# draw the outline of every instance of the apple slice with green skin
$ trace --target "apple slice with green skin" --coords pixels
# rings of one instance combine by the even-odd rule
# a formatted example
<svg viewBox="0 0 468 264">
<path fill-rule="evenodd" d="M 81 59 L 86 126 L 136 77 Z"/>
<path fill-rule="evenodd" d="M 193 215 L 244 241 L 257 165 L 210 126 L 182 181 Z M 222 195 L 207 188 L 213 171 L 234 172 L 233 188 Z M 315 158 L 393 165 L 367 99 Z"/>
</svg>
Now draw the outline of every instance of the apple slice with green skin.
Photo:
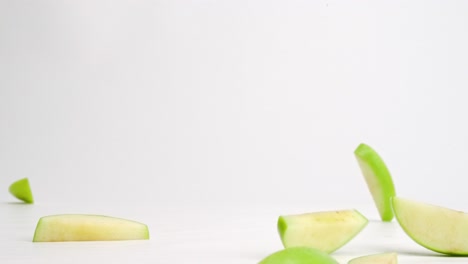
<svg viewBox="0 0 468 264">
<path fill-rule="evenodd" d="M 130 220 L 98 215 L 90 215 L 67 214 L 63 215 L 55 215 L 43 217 L 38 222 L 35 232 L 33 242 L 52 242 L 75 241 L 99 241 L 122 240 L 142 240 L 149 239 L 149 234 L 148 227 L 144 224 Z"/>
<path fill-rule="evenodd" d="M 292 247 L 278 251 L 268 256 L 258 264 L 338 264 L 338 262 L 333 258 L 326 253 L 316 249 L 304 247 Z"/>
<path fill-rule="evenodd" d="M 23 178 L 11 184 L 9 188 L 9 191 L 12 195 L 26 203 L 34 203 L 34 201 L 33 197 L 28 178 Z"/>
<path fill-rule="evenodd" d="M 378 153 L 369 146 L 365 144 L 361 144 L 356 149 L 354 153 L 372 196 L 380 215 L 381 219 L 384 221 L 391 221 L 394 216 L 391 204 L 391 198 L 395 196 L 395 187 L 390 173 L 386 165 Z"/>
<path fill-rule="evenodd" d="M 277 225 L 280 237 L 285 248 L 296 247 L 311 247 L 329 253 L 333 252 L 348 242 L 353 238 L 367 225 L 368 221 L 365 217 L 356 210 L 342 210 L 338 211 L 319 212 L 295 215 L 280 216 Z"/>
<path fill-rule="evenodd" d="M 391 253 L 383 253 L 364 256 L 358 257 L 353 259 L 348 262 L 348 264 L 398 264 L 398 260 L 397 253 Z"/>
<path fill-rule="evenodd" d="M 446 208 L 397 197 L 392 198 L 396 218 L 400 225 L 409 237 L 422 246 L 439 253 L 454 255 L 468 255 L 468 214 Z"/>
</svg>

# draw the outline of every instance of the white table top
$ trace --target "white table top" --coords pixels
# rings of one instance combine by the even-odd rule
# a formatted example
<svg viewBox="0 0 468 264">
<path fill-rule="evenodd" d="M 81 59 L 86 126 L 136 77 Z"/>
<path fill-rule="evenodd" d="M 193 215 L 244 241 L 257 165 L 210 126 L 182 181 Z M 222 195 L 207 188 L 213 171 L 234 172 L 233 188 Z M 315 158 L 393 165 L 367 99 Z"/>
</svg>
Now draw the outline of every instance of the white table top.
<svg viewBox="0 0 468 264">
<path fill-rule="evenodd" d="M 212 263 L 237 264 L 258 263 L 263 257 L 282 248 L 276 229 L 276 221 L 279 214 L 284 214 L 323 210 L 324 207 L 279 206 L 233 205 L 216 206 L 212 205 L 180 205 L 118 204 L 107 205 L 98 203 L 80 204 L 40 204 L 28 205 L 11 202 L 2 202 L 0 206 L 0 214 L 2 219 L 0 227 L 0 263 L 161 263 Z M 31 243 L 32 238 L 37 220 L 42 216 L 61 213 L 88 213 L 109 215 L 131 219 L 145 223 L 150 227 L 150 241 L 34 243 Z M 363 255 L 382 252 L 398 252 L 400 263 L 467 263 L 468 259 L 461 257 L 445 257 L 421 247 L 408 238 L 395 221 L 391 223 L 383 223 L 377 220 L 375 209 L 367 205 L 358 209 L 370 218 L 368 226 L 353 240 L 332 255 L 341 263 L 345 263 L 351 258 Z"/>
</svg>

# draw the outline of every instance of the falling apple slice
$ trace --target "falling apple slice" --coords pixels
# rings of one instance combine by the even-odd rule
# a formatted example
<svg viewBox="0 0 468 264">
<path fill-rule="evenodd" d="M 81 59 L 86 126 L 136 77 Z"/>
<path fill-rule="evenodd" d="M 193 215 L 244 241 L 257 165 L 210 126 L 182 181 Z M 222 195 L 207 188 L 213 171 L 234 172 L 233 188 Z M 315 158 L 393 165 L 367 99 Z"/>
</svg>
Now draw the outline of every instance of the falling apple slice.
<svg viewBox="0 0 468 264">
<path fill-rule="evenodd" d="M 96 215 L 76 215 L 70 214 L 68 215 L 55 215 L 43 217 L 38 222 L 35 232 L 33 242 L 50 242 L 73 241 L 98 241 L 121 240 L 138 240 L 149 239 L 149 234 L 148 227 L 144 224 L 138 222 L 112 217 Z"/>
<path fill-rule="evenodd" d="M 392 198 L 396 218 L 403 229 L 409 237 L 422 246 L 434 251 L 441 253 L 453 255 L 468 255 L 468 214 L 446 208 L 397 197 Z"/>
<path fill-rule="evenodd" d="M 353 259 L 348 262 L 348 264 L 397 264 L 398 262 L 397 253 L 382 253 L 380 254 L 376 254 L 359 257 Z"/>
<path fill-rule="evenodd" d="M 29 182 L 28 178 L 23 178 L 11 184 L 9 188 L 9 192 L 14 196 L 20 200 L 24 201 L 26 203 L 34 203 L 34 201 Z"/>
<path fill-rule="evenodd" d="M 375 151 L 369 146 L 365 144 L 360 144 L 354 152 L 356 158 L 366 181 L 382 220 L 385 221 L 391 221 L 394 216 L 391 204 L 391 198 L 395 196 L 395 189 L 391 175 L 384 162 L 376 151 Z"/>
<path fill-rule="evenodd" d="M 336 260 L 324 252 L 320 251 L 316 249 L 304 247 L 292 247 L 278 251 L 268 256 L 258 264 L 309 264 L 313 263 L 322 264 L 339 264 Z"/>
<path fill-rule="evenodd" d="M 348 242 L 354 237 L 367 225 L 368 221 L 365 217 L 356 210 L 342 210 L 340 211 L 319 212 L 295 215 L 280 216 L 277 224 L 280 237 L 285 248 L 296 247 L 311 247 L 329 253 L 333 252 Z"/>
</svg>

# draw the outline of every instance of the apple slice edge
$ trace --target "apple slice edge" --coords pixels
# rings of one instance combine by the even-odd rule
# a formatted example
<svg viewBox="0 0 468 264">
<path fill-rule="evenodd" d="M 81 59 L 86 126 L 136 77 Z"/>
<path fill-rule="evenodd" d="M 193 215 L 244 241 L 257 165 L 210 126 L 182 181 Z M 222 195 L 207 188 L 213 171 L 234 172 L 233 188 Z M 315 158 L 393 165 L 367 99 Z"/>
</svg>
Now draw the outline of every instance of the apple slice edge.
<svg viewBox="0 0 468 264">
<path fill-rule="evenodd" d="M 28 178 L 27 177 L 18 180 L 12 183 L 9 187 L 9 192 L 16 198 L 24 202 L 29 204 L 33 204 L 34 203 L 34 199 Z"/>
<path fill-rule="evenodd" d="M 393 220 L 394 216 L 391 199 L 396 195 L 393 179 L 386 164 L 377 152 L 372 147 L 362 142 L 355 150 L 354 153 L 363 176 L 377 208 L 382 221 L 389 222 Z"/>
</svg>

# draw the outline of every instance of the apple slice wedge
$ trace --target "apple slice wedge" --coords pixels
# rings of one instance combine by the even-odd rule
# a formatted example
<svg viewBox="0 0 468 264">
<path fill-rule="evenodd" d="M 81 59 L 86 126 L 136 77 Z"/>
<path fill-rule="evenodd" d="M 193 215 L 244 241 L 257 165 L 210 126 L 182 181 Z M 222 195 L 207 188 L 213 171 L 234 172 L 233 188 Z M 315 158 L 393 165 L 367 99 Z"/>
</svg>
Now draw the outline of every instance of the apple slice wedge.
<svg viewBox="0 0 468 264">
<path fill-rule="evenodd" d="M 43 217 L 38 221 L 34 235 L 33 242 L 52 242 L 75 241 L 99 241 L 122 240 L 140 240 L 149 239 L 149 234 L 148 227 L 144 224 L 130 220 L 98 215 L 90 215 L 67 214 L 63 215 L 55 215 Z"/>
<path fill-rule="evenodd" d="M 309 264 L 313 263 L 322 264 L 339 264 L 336 260 L 324 252 L 316 249 L 304 247 L 293 247 L 278 251 L 268 256 L 258 264 Z"/>
<path fill-rule="evenodd" d="M 327 253 L 331 253 L 341 247 L 348 242 L 354 237 L 367 225 L 368 221 L 365 217 L 356 210 L 342 210 L 340 211 L 333 211 L 319 212 L 295 215 L 280 216 L 277 225 L 279 234 L 285 248 L 296 247 L 311 247 Z"/>
<path fill-rule="evenodd" d="M 361 144 L 355 149 L 354 153 L 372 196 L 380 215 L 381 219 L 384 221 L 391 221 L 394 216 L 391 204 L 391 198 L 395 196 L 395 189 L 392 177 L 385 163 L 376 151 L 366 144 Z"/>
<path fill-rule="evenodd" d="M 391 253 L 383 253 L 364 256 L 358 257 L 353 259 L 348 262 L 348 264 L 398 264 L 398 260 L 397 253 Z"/>
<path fill-rule="evenodd" d="M 23 178 L 11 184 L 9 188 L 9 192 L 14 196 L 20 200 L 24 201 L 26 203 L 34 203 L 34 201 L 33 197 L 28 178 Z"/>
<path fill-rule="evenodd" d="M 398 197 L 394 197 L 392 200 L 396 218 L 402 228 L 410 238 L 422 246 L 433 251 L 445 254 L 454 255 L 468 255 L 468 214 L 450 209 Z"/>
</svg>

